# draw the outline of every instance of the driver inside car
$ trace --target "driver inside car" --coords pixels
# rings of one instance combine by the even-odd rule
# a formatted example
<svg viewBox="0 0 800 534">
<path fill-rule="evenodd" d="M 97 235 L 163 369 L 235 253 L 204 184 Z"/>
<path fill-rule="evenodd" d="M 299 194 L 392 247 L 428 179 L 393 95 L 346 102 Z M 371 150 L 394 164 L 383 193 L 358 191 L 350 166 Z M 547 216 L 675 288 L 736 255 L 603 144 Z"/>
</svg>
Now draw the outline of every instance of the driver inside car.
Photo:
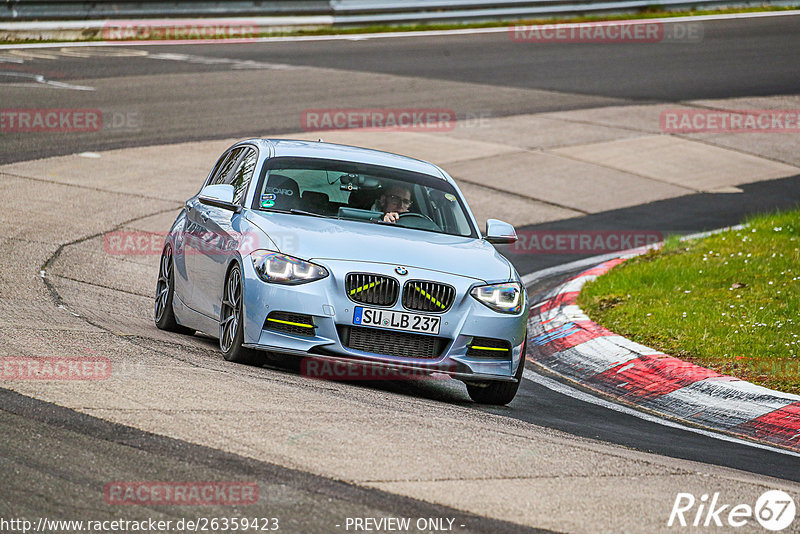
<svg viewBox="0 0 800 534">
<path fill-rule="evenodd" d="M 376 204 L 376 208 L 384 213 L 383 221 L 391 223 L 395 223 L 401 214 L 408 212 L 412 202 L 410 189 L 400 186 L 391 186 L 385 190 L 377 200 Z"/>
</svg>

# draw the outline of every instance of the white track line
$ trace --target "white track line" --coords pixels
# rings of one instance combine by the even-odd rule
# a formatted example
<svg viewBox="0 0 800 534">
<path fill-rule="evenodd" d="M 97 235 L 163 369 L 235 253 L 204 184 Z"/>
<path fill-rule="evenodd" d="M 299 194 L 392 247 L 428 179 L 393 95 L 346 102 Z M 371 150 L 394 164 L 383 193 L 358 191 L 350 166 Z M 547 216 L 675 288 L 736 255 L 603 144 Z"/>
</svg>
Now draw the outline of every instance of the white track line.
<svg viewBox="0 0 800 534">
<path fill-rule="evenodd" d="M 89 86 L 75 85 L 46 79 L 43 75 L 27 73 L 5 72 L 0 72 L 0 76 L 15 77 L 31 81 L 16 83 L 12 82 L 3 85 L 18 87 L 35 87 L 39 85 L 46 85 L 60 89 L 66 89 L 84 91 L 94 91 L 96 88 Z"/>
<path fill-rule="evenodd" d="M 516 24 L 506 26 L 487 28 L 471 28 L 448 30 L 417 31 L 305 36 L 267 37 L 248 39 L 224 39 L 181 41 L 104 41 L 18 44 L 0 45 L 0 49 L 79 47 L 118 46 L 149 46 L 172 45 L 213 44 L 272 43 L 288 42 L 360 40 L 412 37 L 430 37 L 487 34 L 507 32 Z M 646 19 L 632 19 L 608 21 L 609 22 L 631 24 L 659 23 L 663 24 L 693 22 L 800 15 L 800 10 L 741 13 Z M 564 23 L 547 26 L 555 28 L 562 27 L 566 28 L 584 25 L 588 23 Z M 10 24 L 0 24 L 0 30 L 11 30 Z M 232 19 L 225 19 L 228 23 Z M 113 23 L 113 19 L 107 22 Z"/>
<path fill-rule="evenodd" d="M 715 439 L 796 457 L 800 457 L 800 453 L 774 447 L 698 428 L 688 426 L 622 405 L 617 404 L 576 389 L 560 382 L 538 374 L 526 368 L 523 372 L 523 377 L 550 390 L 584 402 L 592 404 L 664 426 L 691 432 Z"/>
<path fill-rule="evenodd" d="M 618 257 L 625 251 L 618 251 L 574 261 L 569 263 L 559 265 L 530 273 L 521 277 L 521 281 L 526 288 L 543 279 L 581 268 L 593 266 Z"/>
</svg>

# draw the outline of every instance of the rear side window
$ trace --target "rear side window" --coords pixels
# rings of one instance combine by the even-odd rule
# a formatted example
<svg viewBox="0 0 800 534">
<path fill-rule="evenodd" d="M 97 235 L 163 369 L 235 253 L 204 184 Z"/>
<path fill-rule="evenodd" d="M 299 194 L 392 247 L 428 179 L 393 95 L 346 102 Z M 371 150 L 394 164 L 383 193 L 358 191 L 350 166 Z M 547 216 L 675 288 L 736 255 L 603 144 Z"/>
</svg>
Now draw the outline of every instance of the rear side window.
<svg viewBox="0 0 800 534">
<path fill-rule="evenodd" d="M 228 183 L 234 186 L 235 190 L 233 202 L 240 205 L 244 198 L 253 175 L 257 160 L 257 151 L 252 148 L 246 148 L 247 151 L 236 169 L 231 175 Z"/>
<path fill-rule="evenodd" d="M 224 184 L 228 175 L 241 154 L 245 149 L 247 147 L 238 147 L 230 152 L 223 162 L 218 165 L 216 170 L 209 183 L 209 185 L 213 185 Z"/>
<path fill-rule="evenodd" d="M 227 159 L 230 154 L 226 153 L 219 158 L 210 174 L 207 179 L 208 183 L 207 185 L 212 185 L 214 178 L 218 173 L 220 169 L 224 163 Z"/>
</svg>

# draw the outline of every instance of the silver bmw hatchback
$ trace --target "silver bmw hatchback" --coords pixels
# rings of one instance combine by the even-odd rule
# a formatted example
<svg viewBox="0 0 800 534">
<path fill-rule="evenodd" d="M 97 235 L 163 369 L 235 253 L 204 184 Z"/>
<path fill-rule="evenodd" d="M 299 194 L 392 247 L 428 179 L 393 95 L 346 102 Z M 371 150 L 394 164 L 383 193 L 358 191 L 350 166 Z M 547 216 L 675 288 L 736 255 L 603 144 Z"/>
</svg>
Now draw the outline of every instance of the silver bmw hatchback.
<svg viewBox="0 0 800 534">
<path fill-rule="evenodd" d="M 505 405 L 515 397 L 524 368 L 527 314 L 526 292 L 513 265 L 492 246 L 517 240 L 513 226 L 490 218 L 483 234 L 454 180 L 437 165 L 390 153 L 329 143 L 291 140 L 252 139 L 233 144 L 218 160 L 198 194 L 189 199 L 170 229 L 162 253 L 155 296 L 155 322 L 158 328 L 183 333 L 199 331 L 219 339 L 221 351 L 227 361 L 259 365 L 267 353 L 291 354 L 317 361 L 376 366 L 426 375 L 444 375 L 463 381 L 474 402 Z"/>
</svg>

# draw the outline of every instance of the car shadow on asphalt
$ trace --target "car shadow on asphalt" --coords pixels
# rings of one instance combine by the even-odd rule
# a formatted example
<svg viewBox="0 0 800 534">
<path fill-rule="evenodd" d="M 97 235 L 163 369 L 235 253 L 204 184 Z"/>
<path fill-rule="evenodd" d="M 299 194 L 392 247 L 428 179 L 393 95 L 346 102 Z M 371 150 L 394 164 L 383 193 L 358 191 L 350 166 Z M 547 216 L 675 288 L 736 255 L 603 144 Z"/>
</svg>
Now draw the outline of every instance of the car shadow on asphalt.
<svg viewBox="0 0 800 534">
<path fill-rule="evenodd" d="M 242 367 L 263 372 L 275 372 L 299 376 L 318 383 L 339 383 L 358 388 L 413 397 L 456 405 L 476 405 L 469 397 L 463 384 L 459 381 L 439 374 L 430 376 L 415 376 L 394 380 L 387 377 L 382 377 L 380 372 L 372 371 L 374 375 L 380 378 L 370 380 L 361 378 L 351 379 L 333 376 L 329 378 L 316 376 L 308 376 L 303 367 L 303 358 L 294 355 L 275 353 L 265 353 L 265 363 L 260 367 Z M 218 343 L 216 339 L 200 334 L 192 337 L 204 347 L 208 349 L 209 355 L 222 360 L 222 355 L 219 350 Z M 239 364 L 225 362 L 229 365 L 234 366 Z M 356 362 L 353 367 L 359 368 Z"/>
</svg>

